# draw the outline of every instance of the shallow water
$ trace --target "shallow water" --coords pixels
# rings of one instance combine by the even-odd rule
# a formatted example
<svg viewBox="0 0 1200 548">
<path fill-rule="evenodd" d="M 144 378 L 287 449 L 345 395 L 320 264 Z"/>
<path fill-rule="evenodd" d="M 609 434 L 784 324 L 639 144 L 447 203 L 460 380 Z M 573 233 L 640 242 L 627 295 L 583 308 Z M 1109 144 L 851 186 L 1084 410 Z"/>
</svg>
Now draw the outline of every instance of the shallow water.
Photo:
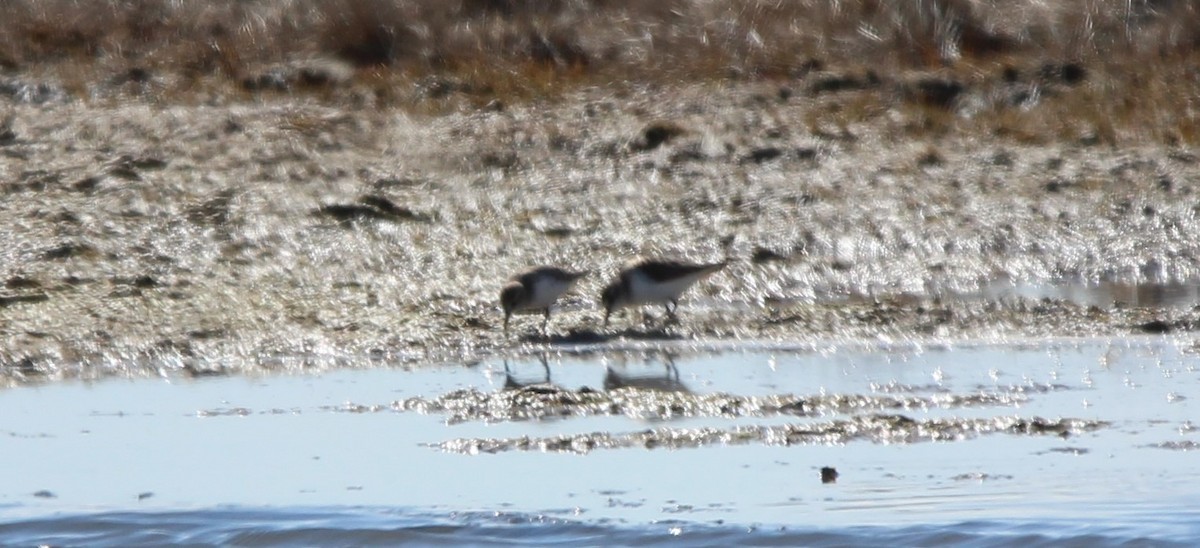
<svg viewBox="0 0 1200 548">
<path fill-rule="evenodd" d="M 450 440 L 539 439 L 603 432 L 619 437 L 648 431 L 731 431 L 738 428 L 807 427 L 872 415 L 879 410 L 813 406 L 803 414 L 644 413 L 582 414 L 543 420 L 482 420 L 406 410 L 405 402 L 444 397 L 466 389 L 492 395 L 509 383 L 540 383 L 547 374 L 539 360 L 527 357 L 496 363 L 411 370 L 380 368 L 301 375 L 65 383 L 9 390 L 0 394 L 0 468 L 9 471 L 0 489 L 0 544 L 221 545 L 452 543 L 651 543 L 685 539 L 692 544 L 1039 543 L 1115 544 L 1136 539 L 1188 544 L 1200 538 L 1200 467 L 1194 466 L 1200 435 L 1191 421 L 1200 386 L 1200 361 L 1189 341 L 1147 337 L 925 347 L 885 344 L 804 349 L 762 347 L 717 353 L 608 352 L 549 356 L 549 380 L 563 390 L 603 389 L 606 376 L 630 385 L 750 398 L 795 395 L 811 402 L 838 395 L 884 400 L 900 395 L 927 404 L 885 410 L 919 422 L 946 419 L 1068 418 L 1103 423 L 1104 427 L 1062 435 L 980 431 L 937 442 L 899 439 L 785 445 L 769 438 L 683 449 L 597 448 L 585 452 L 512 450 L 472 455 L 440 450 Z M 948 396 L 995 395 L 980 405 L 957 405 Z M 819 469 L 836 466 L 838 482 L 821 484 Z"/>
</svg>

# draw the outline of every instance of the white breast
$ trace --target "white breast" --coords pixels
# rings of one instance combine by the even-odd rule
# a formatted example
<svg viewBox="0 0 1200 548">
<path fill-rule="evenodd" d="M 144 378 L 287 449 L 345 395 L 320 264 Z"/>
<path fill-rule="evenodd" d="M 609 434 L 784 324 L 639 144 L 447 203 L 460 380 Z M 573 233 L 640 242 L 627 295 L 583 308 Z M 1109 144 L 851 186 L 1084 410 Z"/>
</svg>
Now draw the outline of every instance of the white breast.
<svg viewBox="0 0 1200 548">
<path fill-rule="evenodd" d="M 531 293 L 529 301 L 520 308 L 524 310 L 532 309 L 537 310 L 548 308 L 563 294 L 570 289 L 573 283 L 564 282 L 550 277 L 542 277 L 536 281 L 531 289 L 527 288 Z"/>
<path fill-rule="evenodd" d="M 687 289 L 710 272 L 701 271 L 674 279 L 660 282 L 654 280 L 639 271 L 635 270 L 628 275 L 628 304 L 633 305 L 662 302 L 675 300 Z"/>
</svg>

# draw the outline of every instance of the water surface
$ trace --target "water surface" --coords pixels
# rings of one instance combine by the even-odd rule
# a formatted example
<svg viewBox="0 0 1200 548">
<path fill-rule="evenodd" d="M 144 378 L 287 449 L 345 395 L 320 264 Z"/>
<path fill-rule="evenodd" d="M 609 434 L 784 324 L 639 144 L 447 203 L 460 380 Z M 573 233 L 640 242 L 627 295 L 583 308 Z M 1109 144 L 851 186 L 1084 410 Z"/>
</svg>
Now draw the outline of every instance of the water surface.
<svg viewBox="0 0 1200 548">
<path fill-rule="evenodd" d="M 882 345 L 805 350 L 761 348 L 712 354 L 644 352 L 550 356 L 545 367 L 531 356 L 467 366 L 344 370 L 313 375 L 117 380 L 20 388 L 0 393 L 0 467 L 9 472 L 0 488 L 0 543 L 218 544 L 387 544 L 405 540 L 473 543 L 647 541 L 687 536 L 696 543 L 937 543 L 954 541 L 1118 543 L 1137 538 L 1183 542 L 1200 539 L 1200 479 L 1193 402 L 1200 394 L 1200 361 L 1186 341 L 1149 337 L 944 346 Z M 643 431 L 818 424 L 874 411 L 822 411 L 797 415 L 637 417 L 621 414 L 518 421 L 449 421 L 447 415 L 409 412 L 397 403 L 470 389 L 492 394 L 510 384 L 544 383 L 548 367 L 550 382 L 565 389 L 603 389 L 606 376 L 642 386 L 701 394 L 890 397 L 898 393 L 920 398 L 978 394 L 1004 395 L 989 406 L 931 405 L 890 411 L 918 421 L 941 418 L 1070 418 L 1105 422 L 1104 428 L 1065 436 L 991 433 L 940 442 L 813 444 L 751 443 L 690 449 L 598 449 L 584 453 L 517 451 L 472 455 L 441 451 L 441 443 L 457 439 L 541 438 L 597 432 L 619 435 Z M 829 466 L 840 473 L 837 483 L 821 484 L 819 468 Z"/>
</svg>

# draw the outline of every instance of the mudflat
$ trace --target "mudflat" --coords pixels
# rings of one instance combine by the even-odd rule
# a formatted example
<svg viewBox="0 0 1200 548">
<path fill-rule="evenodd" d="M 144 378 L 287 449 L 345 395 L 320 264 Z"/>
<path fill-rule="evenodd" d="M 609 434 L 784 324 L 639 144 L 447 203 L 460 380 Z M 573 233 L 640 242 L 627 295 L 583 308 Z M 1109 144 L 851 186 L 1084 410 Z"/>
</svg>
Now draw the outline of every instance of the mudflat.
<svg viewBox="0 0 1200 548">
<path fill-rule="evenodd" d="M 1154 292 L 1200 279 L 1193 113 L 1183 108 L 1188 87 L 1174 85 L 1187 57 L 1131 45 L 1110 56 L 1064 46 L 1074 12 L 1011 22 L 1012 28 L 973 24 L 1000 16 L 983 8 L 925 14 L 897 8 L 909 22 L 951 16 L 962 33 L 928 34 L 935 58 L 923 58 L 920 37 L 888 35 L 887 56 L 866 63 L 863 29 L 886 19 L 863 4 L 844 14 L 823 10 L 826 37 L 858 36 L 857 49 L 838 49 L 822 41 L 719 60 L 723 69 L 689 77 L 705 60 L 687 56 L 683 41 L 641 65 L 596 44 L 604 17 L 632 24 L 604 9 L 564 8 L 573 17 L 596 16 L 572 43 L 569 33 L 518 34 L 522 46 L 495 54 L 502 71 L 467 70 L 463 60 L 406 64 L 416 56 L 396 47 L 377 59 L 368 50 L 333 47 L 301 64 L 255 58 L 235 67 L 174 65 L 161 58 L 80 53 L 62 44 L 66 57 L 47 54 L 53 29 L 36 30 L 52 4 L 24 5 L 4 29 L 9 61 L 0 94 L 0 242 L 0 375 L 9 383 L 65 377 L 332 365 L 366 360 L 415 363 L 476 360 L 496 354 L 625 341 L 788 341 L 1098 335 L 1192 330 L 1198 318 L 1193 306 L 1143 306 Z M 625 261 L 642 255 L 731 263 L 684 295 L 677 324 L 662 322 L 661 309 L 628 312 L 604 330 L 598 292 Z M 541 263 L 591 271 L 540 334 L 537 319 L 516 317 L 511 336 L 503 335 L 497 292 L 511 274 Z M 1099 20 L 1093 45 L 1127 32 L 1154 37 L 1192 12 Z M 537 12 L 515 5 L 457 14 L 514 29 Z M 760 5 L 754 18 L 734 22 L 769 38 L 797 36 Z M 1119 287 L 1097 303 L 1065 298 L 1055 286 Z M 1062 30 L 1058 49 L 1046 49 L 1019 26 Z M 367 27 L 324 29 L 352 46 L 373 36 Z M 673 63 L 685 68 L 654 79 L 645 68 Z M 258 27 L 229 34 L 211 33 L 250 41 Z M 646 19 L 701 16 L 654 11 Z"/>
<path fill-rule="evenodd" d="M 468 360 L 521 345 L 608 341 L 614 337 L 795 340 L 847 337 L 953 337 L 1108 334 L 1192 328 L 1194 310 L 1088 306 L 1066 300 L 974 295 L 998 282 L 1020 285 L 1113 281 L 1136 285 L 1197 278 L 1196 157 L 1170 146 L 1021 145 L 1002 140 L 893 134 L 884 128 L 848 126 L 846 136 L 815 135 L 798 123 L 814 107 L 807 99 L 779 99 L 775 84 L 704 84 L 646 91 L 619 101 L 589 89 L 560 102 L 427 116 L 392 110 L 337 108 L 294 100 L 214 105 L 87 104 L 80 102 L 12 105 L 14 138 L 1 149 L 5 248 L 0 332 L 7 379 L 101 373 L 107 367 L 187 367 L 195 360 L 250 364 L 268 356 L 376 356 L 407 361 Z M 662 325 L 654 306 L 649 326 L 633 311 L 602 331 L 598 292 L 625 260 L 644 255 L 733 261 L 726 270 L 685 294 L 678 324 Z M 536 319 L 517 317 L 509 339 L 500 330 L 498 291 L 510 274 L 541 263 L 593 271 L 561 304 L 543 338 Z M 680 133 L 653 148 L 635 146 L 663 119 Z"/>
</svg>

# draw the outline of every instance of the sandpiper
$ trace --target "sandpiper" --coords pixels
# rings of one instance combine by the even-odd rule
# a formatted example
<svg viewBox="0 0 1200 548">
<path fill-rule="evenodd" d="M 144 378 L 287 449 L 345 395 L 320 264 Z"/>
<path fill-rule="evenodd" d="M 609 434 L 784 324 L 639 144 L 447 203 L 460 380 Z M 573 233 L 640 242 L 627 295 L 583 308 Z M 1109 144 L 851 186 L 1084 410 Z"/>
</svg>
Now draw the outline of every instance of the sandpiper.
<svg viewBox="0 0 1200 548">
<path fill-rule="evenodd" d="M 643 259 L 627 263 L 620 271 L 617 279 L 604 288 L 601 299 L 605 309 L 605 327 L 611 314 L 616 308 L 662 302 L 668 315 L 673 317 L 678 305 L 678 298 L 686 290 L 700 280 L 726 267 L 727 261 L 707 264 L 690 263 L 672 260 L 661 260 Z"/>
<path fill-rule="evenodd" d="M 542 310 L 545 315 L 541 330 L 545 331 L 550 315 L 550 308 L 560 296 L 569 290 L 578 280 L 586 275 L 587 271 L 575 272 L 552 266 L 540 266 L 512 276 L 499 295 L 504 314 L 504 329 L 507 334 L 509 319 L 514 312 Z"/>
</svg>

